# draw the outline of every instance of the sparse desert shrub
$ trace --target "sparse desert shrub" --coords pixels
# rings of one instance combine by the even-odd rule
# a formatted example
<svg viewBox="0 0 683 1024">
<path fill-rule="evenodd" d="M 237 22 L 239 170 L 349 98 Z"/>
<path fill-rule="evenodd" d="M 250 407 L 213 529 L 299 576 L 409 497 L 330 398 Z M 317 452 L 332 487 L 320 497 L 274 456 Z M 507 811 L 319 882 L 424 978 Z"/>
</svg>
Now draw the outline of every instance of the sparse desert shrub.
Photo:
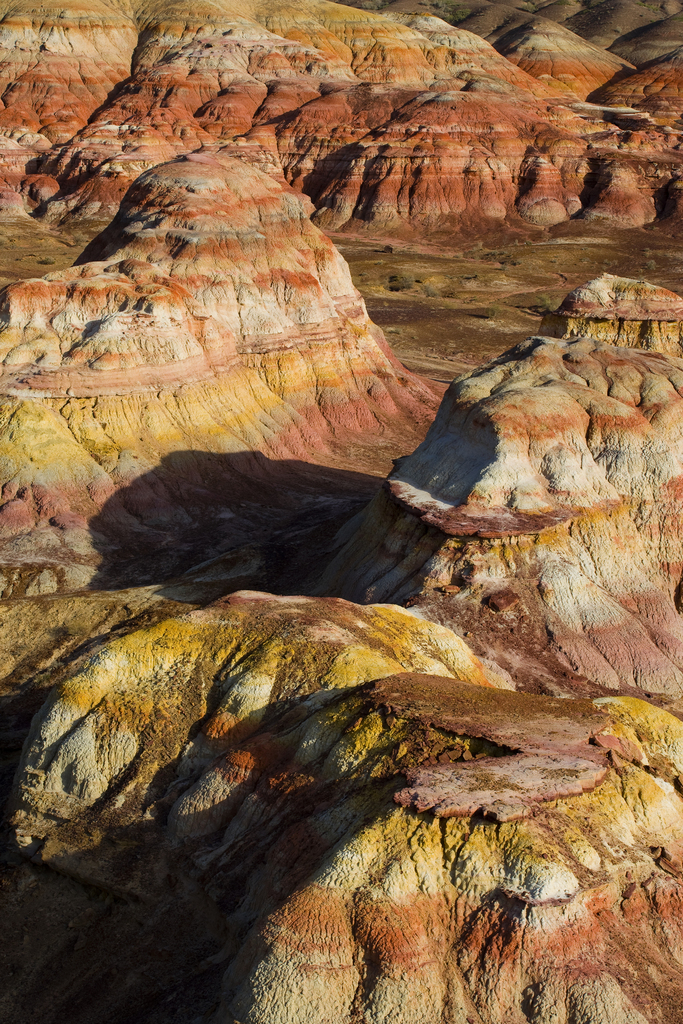
<svg viewBox="0 0 683 1024">
<path fill-rule="evenodd" d="M 465 8 L 459 8 L 449 13 L 448 19 L 450 23 L 455 25 L 464 20 L 472 13 L 471 9 Z"/>
<path fill-rule="evenodd" d="M 415 286 L 415 280 L 413 276 L 408 274 L 399 274 L 397 275 L 392 275 L 389 279 L 389 290 L 393 292 L 408 290 Z"/>
<path fill-rule="evenodd" d="M 54 258 L 48 257 L 42 257 L 37 260 L 37 264 L 44 265 L 52 265 L 56 262 Z"/>
<path fill-rule="evenodd" d="M 486 307 L 485 312 L 485 316 L 489 319 L 494 319 L 498 317 L 501 312 L 501 307 L 494 303 L 493 303 Z"/>
<path fill-rule="evenodd" d="M 647 270 L 651 271 L 656 269 L 656 262 L 652 259 L 650 259 L 646 261 L 644 265 Z"/>
<path fill-rule="evenodd" d="M 539 310 L 543 312 L 547 312 L 553 310 L 557 305 L 554 299 L 549 295 L 545 293 L 542 293 L 537 296 L 536 305 Z"/>
<path fill-rule="evenodd" d="M 441 293 L 439 291 L 434 285 L 428 284 L 423 285 L 423 291 L 425 296 L 434 298 L 439 297 Z"/>
</svg>

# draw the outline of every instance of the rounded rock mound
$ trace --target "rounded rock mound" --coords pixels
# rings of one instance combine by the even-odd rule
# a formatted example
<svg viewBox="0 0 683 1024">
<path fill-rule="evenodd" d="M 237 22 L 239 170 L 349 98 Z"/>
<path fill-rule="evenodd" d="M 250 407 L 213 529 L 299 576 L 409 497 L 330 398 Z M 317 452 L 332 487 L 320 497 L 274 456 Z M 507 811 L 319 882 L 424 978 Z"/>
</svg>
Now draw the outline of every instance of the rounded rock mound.
<svg viewBox="0 0 683 1024">
<path fill-rule="evenodd" d="M 178 953 L 170 989 L 190 985 L 201 957 L 201 986 L 213 997 L 212 1021 L 269 1024 L 316 1021 L 422 1024 L 471 1020 L 505 1024 L 512 1016 L 543 1024 L 556 1006 L 569 1008 L 565 1020 L 590 1020 L 592 1024 L 645 1024 L 662 998 L 648 968 L 653 959 L 670 980 L 667 998 L 683 996 L 678 968 L 683 860 L 683 811 L 676 781 L 683 769 L 683 727 L 677 718 L 636 698 L 564 699 L 495 690 L 464 641 L 449 630 L 392 606 L 356 606 L 345 601 L 238 592 L 227 599 L 106 640 L 85 659 L 75 655 L 34 720 L 13 791 L 14 837 L 20 857 L 117 901 L 106 928 L 127 937 L 125 957 L 147 963 L 142 992 L 159 973 L 149 952 L 168 933 Z M 123 1008 L 130 996 L 101 950 L 101 927 L 77 940 L 110 1007 Z M 80 956 L 70 993 L 84 991 Z M 206 960 L 211 928 L 223 947 Z M 634 927 L 641 959 L 632 957 Z M 101 920 L 106 906 L 83 920 Z"/>
<path fill-rule="evenodd" d="M 319 585 L 321 593 L 336 593 L 355 600 L 411 600 L 429 617 L 474 634 L 475 650 L 498 661 L 523 685 L 561 686 L 566 693 L 593 687 L 676 696 L 683 694 L 683 629 L 679 615 L 681 568 L 683 564 L 683 361 L 665 353 L 610 345 L 590 337 L 562 339 L 535 337 L 452 382 L 425 440 L 411 456 L 398 460 L 384 487 L 355 526 L 339 534 L 339 549 Z"/>
</svg>

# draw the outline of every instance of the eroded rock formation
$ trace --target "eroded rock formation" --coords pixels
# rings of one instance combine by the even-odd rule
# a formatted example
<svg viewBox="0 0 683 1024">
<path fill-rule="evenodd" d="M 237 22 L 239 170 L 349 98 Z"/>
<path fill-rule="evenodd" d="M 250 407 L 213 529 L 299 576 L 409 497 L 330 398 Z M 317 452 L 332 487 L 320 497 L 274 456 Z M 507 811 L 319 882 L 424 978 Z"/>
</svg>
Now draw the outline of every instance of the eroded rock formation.
<svg viewBox="0 0 683 1024">
<path fill-rule="evenodd" d="M 632 66 L 548 20 L 527 18 L 495 36 L 497 51 L 483 39 L 432 16 L 396 14 L 387 17 L 318 0 L 278 7 L 245 0 L 229 9 L 217 2 L 190 9 L 179 5 L 167 10 L 146 2 L 117 9 L 92 5 L 83 10 L 48 5 L 8 9 L 2 21 L 4 95 L 0 131 L 17 146 L 3 175 L 1 202 L 17 216 L 35 211 L 49 223 L 109 221 L 130 184 L 148 168 L 202 147 L 225 148 L 309 194 L 324 228 L 418 235 L 441 229 L 496 230 L 503 221 L 512 229 L 553 224 L 594 207 L 626 225 L 647 223 L 661 215 L 655 200 L 680 173 L 679 138 L 650 123 L 648 145 L 638 145 L 638 169 L 628 157 L 632 146 L 628 130 L 604 148 L 593 144 L 601 126 L 594 116 L 580 117 L 570 107 L 599 88 L 614 89 Z M 609 187 L 624 173 L 651 215 L 637 218 L 623 208 L 623 186 Z M 530 189 L 553 210 L 528 215 Z M 600 188 L 589 189 L 597 170 Z"/>
<path fill-rule="evenodd" d="M 13 795 L 15 837 L 24 856 L 141 908 L 141 924 L 124 957 L 138 958 L 161 927 L 183 935 L 186 961 L 177 969 L 166 1013 L 183 1012 L 185 988 L 192 985 L 197 906 L 212 907 L 222 948 L 201 966 L 218 965 L 220 998 L 202 1018 L 213 1023 L 329 1020 L 490 1022 L 586 1019 L 593 1024 L 643 1024 L 679 997 L 682 802 L 677 790 L 683 733 L 680 720 L 637 699 L 561 700 L 493 690 L 481 665 L 458 636 L 399 608 L 241 592 L 220 603 L 120 636 L 65 673 L 32 727 Z M 121 1013 L 127 997 L 85 931 L 79 942 L 110 1014 Z M 475 792 L 470 805 L 443 806 L 458 779 L 494 788 L 493 803 Z M 66 961 L 70 1000 L 80 1002 L 88 985 Z M 147 969 L 147 989 L 163 984 L 165 967 Z"/>
<path fill-rule="evenodd" d="M 568 338 L 589 336 L 619 347 L 633 347 L 668 353 L 680 357 L 683 353 L 681 342 L 681 324 L 683 320 L 683 300 L 675 293 L 642 280 L 633 280 L 604 275 L 576 289 L 567 296 L 556 311 L 545 316 L 541 325 L 542 334 L 552 337 Z"/>
<path fill-rule="evenodd" d="M 636 73 L 628 75 L 616 83 L 607 85 L 596 93 L 595 99 L 612 104 L 621 104 L 647 111 L 652 114 L 680 116 L 683 111 L 683 48 L 679 47 L 653 60 L 640 65 Z"/>
<path fill-rule="evenodd" d="M 489 650 L 521 679 L 528 669 L 572 689 L 585 680 L 616 688 L 627 686 L 675 696 L 683 692 L 683 638 L 677 604 L 683 559 L 681 520 L 681 365 L 677 357 L 657 351 L 620 348 L 589 337 L 556 340 L 534 337 L 488 365 L 455 379 L 424 442 L 411 457 L 401 459 L 360 522 L 339 539 L 345 545 L 322 585 L 357 600 L 397 600 L 423 590 L 429 616 L 474 632 L 483 653 Z M 643 308 L 648 298 L 662 300 L 662 290 L 602 279 L 569 297 L 566 310 L 588 305 L 600 287 Z M 438 595 L 443 586 L 457 593 Z"/>
<path fill-rule="evenodd" d="M 238 503 L 248 497 L 240 478 L 245 474 L 260 474 L 258 459 L 239 471 L 239 459 L 255 449 L 280 465 L 286 479 L 286 463 L 342 460 L 343 438 L 380 430 L 388 438 L 429 418 L 434 401 L 428 388 L 398 365 L 367 315 L 341 256 L 308 218 L 309 205 L 285 185 L 243 161 L 199 153 L 165 164 L 143 174 L 129 191 L 112 226 L 92 244 L 78 267 L 6 287 L 1 298 L 0 350 L 3 360 L 0 444 L 4 448 L 2 526 L 6 565 L 29 562 L 28 586 L 51 566 L 42 590 L 85 584 L 109 545 L 158 546 L 222 520 L 224 530 Z"/>
<path fill-rule="evenodd" d="M 140 3 L 16 4 L 0 9 L 0 213 L 14 223 L 83 224 L 93 239 L 73 267 L 6 286 L 0 294 L 0 597 L 0 663 L 9 722 L 1 737 L 21 757 L 9 804 L 10 841 L 2 854 L 21 880 L 11 921 L 35 921 L 21 939 L 22 971 L 7 970 L 0 1005 L 12 1020 L 115 1024 L 668 1024 L 680 1009 L 683 887 L 683 730 L 678 715 L 683 694 L 681 300 L 671 292 L 607 275 L 573 292 L 536 337 L 453 382 L 425 441 L 378 486 L 391 457 L 423 439 L 439 391 L 405 370 L 392 355 L 323 228 L 388 236 L 472 239 L 490 232 L 539 233 L 571 219 L 677 231 L 681 210 L 681 157 L 673 77 L 615 125 L 599 119 L 605 108 L 575 102 L 637 87 L 641 69 L 527 13 L 489 42 L 434 17 L 394 11 L 390 17 L 316 0 Z M 272 595 L 296 593 L 303 578 L 316 598 Z"/>
</svg>

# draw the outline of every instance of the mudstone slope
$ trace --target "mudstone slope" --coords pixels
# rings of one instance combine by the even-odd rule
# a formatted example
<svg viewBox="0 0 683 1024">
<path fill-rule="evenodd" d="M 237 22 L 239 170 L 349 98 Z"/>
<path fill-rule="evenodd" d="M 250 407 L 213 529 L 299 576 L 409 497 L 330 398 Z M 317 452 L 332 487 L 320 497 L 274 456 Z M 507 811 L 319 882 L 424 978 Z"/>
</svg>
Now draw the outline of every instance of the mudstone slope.
<svg viewBox="0 0 683 1024">
<path fill-rule="evenodd" d="M 0 300 L 2 368 L 2 528 L 6 591 L 16 592 L 12 567 L 25 566 L 17 586 L 42 591 L 84 585 L 118 549 L 188 543 L 197 562 L 203 551 L 192 547 L 191 534 L 213 522 L 240 537 L 236 505 L 248 495 L 242 477 L 272 463 L 282 467 L 316 461 L 343 464 L 343 445 L 376 431 L 395 437 L 421 428 L 435 402 L 431 390 L 400 367 L 369 318 L 342 259 L 326 237 L 309 222 L 307 200 L 245 161 L 191 153 L 143 173 L 128 192 L 112 225 L 93 242 L 77 267 L 6 287 Z M 212 553 L 216 541 L 206 537 L 204 553 Z M 247 457 L 258 450 L 262 462 Z"/>
<path fill-rule="evenodd" d="M 475 630 L 477 644 L 523 676 L 531 663 L 550 687 L 580 688 L 588 682 L 616 689 L 627 687 L 678 698 L 683 691 L 679 588 L 683 552 L 681 548 L 681 301 L 678 295 L 645 283 L 605 275 L 570 294 L 544 322 L 548 336 L 535 337 L 452 383 L 426 439 L 411 456 L 400 459 L 370 507 L 339 536 L 341 550 L 321 585 L 356 600 L 402 600 L 421 590 L 438 620 Z"/>
<path fill-rule="evenodd" d="M 202 147 L 231 149 L 307 193 L 316 206 L 316 218 L 325 228 L 446 237 L 454 229 L 486 231 L 557 223 L 598 208 L 600 215 L 630 225 L 626 192 L 643 194 L 642 223 L 671 218 L 661 197 L 680 174 L 679 136 L 671 118 L 660 123 L 646 117 L 647 138 L 631 139 L 632 122 L 602 146 L 596 137 L 604 127 L 599 110 L 574 110 L 577 102 L 621 79 L 634 65 L 586 41 L 549 19 L 523 22 L 492 38 L 499 51 L 478 35 L 429 15 L 359 11 L 326 2 L 292 3 L 275 8 L 252 1 L 224 8 L 218 2 L 193 9 L 139 7 L 67 9 L 56 6 L 11 8 L 3 18 L 4 82 L 0 129 L 4 138 L 2 206 L 17 219 L 35 211 L 48 222 L 110 220 L 129 184 L 150 166 Z"/>
<path fill-rule="evenodd" d="M 0 214 L 19 229 L 31 218 L 55 233 L 77 223 L 92 239 L 73 267 L 6 286 L 0 294 L 0 653 L 7 724 L 1 739 L 18 762 L 7 807 L 7 921 L 22 928 L 0 1003 L 11 1019 L 132 1024 L 384 1024 L 667 1024 L 680 1008 L 683 879 L 681 550 L 681 308 L 677 295 L 643 283 L 603 277 L 572 293 L 533 339 L 453 382 L 424 441 L 440 390 L 402 368 L 371 321 L 343 260 L 322 229 L 409 239 L 535 234 L 571 220 L 679 230 L 681 157 L 677 102 L 640 103 L 643 68 L 548 19 L 496 17 L 481 34 L 406 10 L 377 14 L 316 0 L 230 3 L 10 4 L 0 10 Z M 375 492 L 391 457 L 419 445 Z M 629 84 L 635 110 L 609 112 Z M 661 95 L 676 94 L 669 66 Z"/>
</svg>

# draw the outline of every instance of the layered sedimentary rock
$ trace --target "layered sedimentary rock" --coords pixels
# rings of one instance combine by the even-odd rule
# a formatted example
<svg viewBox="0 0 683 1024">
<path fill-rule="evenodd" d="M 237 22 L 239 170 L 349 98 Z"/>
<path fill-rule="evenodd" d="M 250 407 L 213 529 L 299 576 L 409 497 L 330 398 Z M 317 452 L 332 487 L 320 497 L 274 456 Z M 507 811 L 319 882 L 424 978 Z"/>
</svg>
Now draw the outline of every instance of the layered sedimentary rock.
<svg viewBox="0 0 683 1024">
<path fill-rule="evenodd" d="M 578 692 L 587 682 L 674 695 L 683 693 L 683 635 L 678 609 L 683 556 L 681 518 L 681 362 L 667 352 L 620 348 L 590 337 L 561 339 L 534 337 L 491 363 L 454 381 L 423 444 L 409 457 L 399 460 L 383 491 L 339 540 L 342 549 L 322 585 L 356 600 L 397 600 L 421 591 L 426 614 L 474 633 L 476 649 L 499 658 L 520 680 L 534 678 Z M 662 291 L 599 279 L 600 288 L 618 292 L 614 312 L 630 315 L 650 298 L 667 303 Z M 586 307 L 596 295 L 590 286 L 568 303 Z M 555 316 L 552 323 L 569 323 L 572 317 Z"/>
<path fill-rule="evenodd" d="M 656 220 L 659 196 L 679 174 L 681 161 L 673 140 L 653 127 L 646 147 L 639 143 L 637 167 L 630 159 L 628 133 L 604 154 L 590 142 L 600 125 L 577 116 L 568 106 L 629 69 L 624 61 L 590 45 L 549 20 L 523 19 L 494 40 L 499 53 L 481 39 L 433 17 L 397 14 L 387 17 L 318 0 L 277 7 L 247 1 L 229 8 L 217 2 L 191 9 L 179 5 L 168 11 L 146 2 L 123 9 L 12 8 L 1 21 L 6 55 L 1 131 L 18 144 L 12 168 L 2 172 L 0 203 L 19 217 L 29 212 L 57 225 L 73 220 L 104 223 L 113 217 L 126 190 L 141 173 L 162 162 L 203 147 L 220 147 L 306 192 L 318 207 L 319 222 L 326 228 L 420 235 L 443 223 L 443 230 L 497 231 L 502 221 L 514 229 L 552 225 L 591 208 L 628 226 Z M 532 192 L 548 202 L 531 212 L 529 165 L 547 161 L 542 183 L 531 167 Z M 624 207 L 623 193 L 641 193 L 645 211 L 634 218 Z"/>
<path fill-rule="evenodd" d="M 567 30 L 544 19 L 540 19 L 496 35 L 495 44 L 496 49 L 528 74 L 540 79 L 549 78 L 564 86 L 579 98 L 584 99 L 601 86 L 632 66 L 626 61 L 592 44 L 578 38 Z"/>
<path fill-rule="evenodd" d="M 613 345 L 639 348 L 667 353 L 680 357 L 683 353 L 681 334 L 683 319 L 683 300 L 675 293 L 642 280 L 633 280 L 605 274 L 569 293 L 555 312 L 546 314 L 541 325 L 542 334 L 550 337 L 571 338 L 588 336 Z"/>
<path fill-rule="evenodd" d="M 472 5 L 460 10 L 459 28 L 477 33 L 491 43 L 499 53 L 547 86 L 564 91 L 570 95 L 584 99 L 598 87 L 632 66 L 630 59 L 604 49 L 602 43 L 595 44 L 584 32 L 579 34 L 560 23 L 569 11 L 542 7 L 532 14 L 526 9 L 475 0 Z M 600 11 L 599 23 L 604 24 L 606 12 Z M 590 17 L 592 12 L 584 12 Z"/>
<path fill-rule="evenodd" d="M 73 959 L 59 962 L 76 1014 L 94 979 L 111 1015 L 121 1014 L 138 991 L 138 1014 L 161 1002 L 173 1012 L 190 1012 L 196 947 L 207 949 L 196 915 L 219 936 L 218 950 L 198 968 L 214 1003 L 204 1017 L 214 1023 L 328 1020 L 434 1024 L 447 1018 L 502 1024 L 514 1018 L 534 1021 L 585 1019 L 594 1024 L 638 1024 L 665 1016 L 681 994 L 679 966 L 683 807 L 677 788 L 683 731 L 680 720 L 637 699 L 560 700 L 492 690 L 481 666 L 455 634 L 394 607 L 238 593 L 226 601 L 120 636 L 65 673 L 33 724 L 13 794 L 15 840 L 24 857 L 118 897 L 107 926 L 124 927 L 126 905 L 136 908 L 141 923 L 113 959 L 131 980 L 122 987 L 84 914 L 75 919 L 81 957 L 88 957 L 88 973 L 74 974 Z M 443 810 L 425 790 L 447 801 L 455 778 L 493 790 L 493 801 Z M 169 928 L 184 953 L 173 975 L 146 948 Z M 142 954 L 148 964 L 144 981 L 128 969 Z M 57 1019 L 65 1004 L 56 993 L 45 1019 Z M 537 762 L 518 784 L 516 774 L 530 758 Z M 491 820 L 474 813 L 484 804 Z"/>
<path fill-rule="evenodd" d="M 7 8 L 0 11 L 0 210 L 4 216 L 102 228 L 74 267 L 10 285 L 0 293 L 0 594 L 0 667 L 10 720 L 0 739 L 20 759 L 10 801 L 11 845 L 2 852 L 29 890 L 20 972 L 7 971 L 0 1006 L 13 1019 L 86 1022 L 241 1024 L 641 1024 L 672 1020 L 680 1005 L 683 728 L 675 715 L 683 688 L 680 402 L 679 300 L 658 288 L 606 278 L 575 292 L 545 326 L 563 337 L 535 339 L 454 383 L 424 444 L 397 465 L 382 493 L 352 521 L 351 512 L 375 493 L 378 466 L 420 441 L 435 407 L 434 392 L 395 361 L 352 284 L 347 266 L 317 226 L 400 235 L 538 231 L 577 216 L 636 226 L 679 215 L 677 133 L 617 131 L 567 107 L 625 64 L 543 30 L 508 38 L 510 61 L 470 33 L 412 13 L 391 18 L 313 0 L 244 3 Z M 293 592 L 302 576 L 334 597 L 279 597 L 238 586 Z M 149 582 L 147 588 L 109 590 L 119 580 Z M 337 550 L 321 584 L 322 566 L 331 543 Z"/>
<path fill-rule="evenodd" d="M 674 12 L 668 17 L 631 33 L 613 43 L 611 48 L 614 52 L 635 64 L 642 64 L 649 61 L 658 59 L 683 44 L 683 32 L 679 18 L 681 12 Z"/>
<path fill-rule="evenodd" d="M 660 116 L 680 116 L 683 111 L 683 48 L 679 47 L 665 54 L 639 66 L 636 72 L 624 77 L 617 82 L 605 86 L 597 92 L 594 100 L 616 105 L 622 104 Z"/>
<path fill-rule="evenodd" d="M 6 287 L 1 297 L 3 505 L 1 512 L 5 565 L 32 563 L 31 580 L 53 564 L 42 589 L 85 583 L 101 558 L 123 544 L 129 555 L 150 545 L 173 552 L 184 534 L 204 535 L 206 553 L 216 551 L 216 540 L 205 532 L 210 521 L 224 538 L 240 523 L 234 508 L 249 498 L 249 479 L 270 477 L 266 492 L 296 482 L 297 462 L 342 460 L 343 439 L 379 431 L 388 438 L 429 418 L 434 399 L 424 385 L 400 367 L 369 320 L 343 259 L 306 216 L 310 208 L 300 196 L 243 160 L 195 153 L 143 174 L 129 191 L 112 226 L 93 243 L 77 267 Z M 249 461 L 248 452 L 256 450 L 267 458 Z"/>
<path fill-rule="evenodd" d="M 4 4 L 0 40 L 0 130 L 4 134 L 14 134 L 27 143 L 64 142 L 87 123 L 89 117 L 107 98 L 115 86 L 129 74 L 131 54 L 137 44 L 136 25 L 129 13 L 94 0 L 93 3 L 76 3 L 65 9 L 25 5 L 23 9 Z"/>
<path fill-rule="evenodd" d="M 483 81 L 482 71 L 490 75 L 492 79 L 491 86 L 495 89 L 495 82 L 507 82 L 541 99 L 556 98 L 570 99 L 573 95 L 571 91 L 547 75 L 539 77 L 519 69 L 516 62 L 505 58 L 486 40 L 474 33 L 450 24 L 434 16 L 388 12 L 386 16 L 417 31 L 428 40 L 431 46 L 425 48 L 428 60 L 441 72 L 447 71 L 455 77 L 460 77 L 467 71 Z"/>
<path fill-rule="evenodd" d="M 125 187 L 150 163 L 209 143 L 226 145 L 240 139 L 235 155 L 260 160 L 263 167 L 306 190 L 320 209 L 320 221 L 325 227 L 363 226 L 425 230 L 445 212 L 458 219 L 463 211 L 462 182 L 446 188 L 440 201 L 430 195 L 437 181 L 463 177 L 463 169 L 483 180 L 481 196 L 469 189 L 467 199 L 479 221 L 501 220 L 500 208 L 514 215 L 515 187 L 512 180 L 532 134 L 558 134 L 543 121 L 565 121 L 576 130 L 580 124 L 566 110 L 559 116 L 535 101 L 563 95 L 518 70 L 470 33 L 460 33 L 435 19 L 406 19 L 406 25 L 361 12 L 342 18 L 336 5 L 320 4 L 303 10 L 286 8 L 268 16 L 254 8 L 249 19 L 221 13 L 192 35 L 164 36 L 161 46 L 152 38 L 136 51 L 132 75 L 70 143 L 44 160 L 44 169 L 61 183 L 62 191 L 46 203 L 46 216 L 53 221 L 70 217 L 89 218 L 113 215 Z M 485 152 L 479 152 L 482 130 L 472 127 L 466 137 L 454 127 L 445 139 L 440 108 L 421 104 L 397 119 L 397 114 L 418 95 L 424 102 L 434 99 L 434 89 L 447 103 L 452 93 L 467 90 L 476 108 L 488 96 L 488 115 L 496 144 L 490 154 L 498 166 L 506 162 L 504 193 L 492 204 L 485 181 L 493 176 Z M 407 187 L 417 196 L 408 210 L 395 196 Z M 427 151 L 435 149 L 429 177 L 421 171 Z M 521 99 L 529 106 L 524 120 L 512 107 Z M 379 150 L 385 155 L 378 174 L 378 139 L 367 134 L 379 131 Z M 387 139 L 395 140 L 396 153 L 387 152 Z M 436 153 L 446 141 L 453 153 Z M 364 195 L 349 196 L 354 187 Z M 362 180 L 369 172 L 376 181 Z"/>
<path fill-rule="evenodd" d="M 419 227 L 430 230 L 434 238 L 455 231 L 486 231 L 508 220 L 527 219 L 529 191 L 537 201 L 548 200 L 552 207 L 551 224 L 566 220 L 581 207 L 575 175 L 563 176 L 551 159 L 545 161 L 539 150 L 551 153 L 556 149 L 574 155 L 573 166 L 579 164 L 582 145 L 573 146 L 554 125 L 539 123 L 524 94 L 516 93 L 503 97 L 483 84 L 474 83 L 462 91 L 426 92 L 406 103 L 390 123 L 368 133 L 363 139 L 334 153 L 309 176 L 309 190 L 317 209 L 316 222 L 326 229 L 361 228 L 365 225 L 398 234 Z M 525 138 L 528 132 L 534 133 L 531 153 Z M 537 171 L 545 162 L 547 173 Z"/>
</svg>

